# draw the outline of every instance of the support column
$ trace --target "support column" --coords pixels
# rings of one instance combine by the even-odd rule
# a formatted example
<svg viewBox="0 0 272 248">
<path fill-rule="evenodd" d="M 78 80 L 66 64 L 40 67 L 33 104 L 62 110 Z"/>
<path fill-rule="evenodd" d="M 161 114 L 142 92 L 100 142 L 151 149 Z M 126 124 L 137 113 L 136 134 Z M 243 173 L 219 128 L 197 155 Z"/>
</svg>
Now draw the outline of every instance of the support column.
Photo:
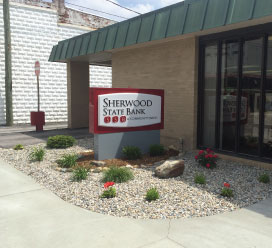
<svg viewBox="0 0 272 248">
<path fill-rule="evenodd" d="M 68 128 L 80 128 L 89 127 L 89 66 L 88 62 L 67 62 L 67 89 L 68 111 Z"/>
</svg>

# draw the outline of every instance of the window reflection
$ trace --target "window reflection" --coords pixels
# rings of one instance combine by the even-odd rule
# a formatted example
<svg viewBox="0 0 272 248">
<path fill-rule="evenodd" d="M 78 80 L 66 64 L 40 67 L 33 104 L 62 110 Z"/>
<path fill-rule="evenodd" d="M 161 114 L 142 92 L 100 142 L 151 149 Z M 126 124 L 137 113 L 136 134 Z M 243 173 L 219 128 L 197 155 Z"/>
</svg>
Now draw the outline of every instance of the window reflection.
<svg viewBox="0 0 272 248">
<path fill-rule="evenodd" d="M 262 61 L 262 46 L 263 42 L 262 38 L 254 40 L 249 40 L 244 42 L 243 59 L 243 72 L 242 81 L 241 104 L 240 115 L 241 119 L 240 128 L 240 152 L 250 154 L 258 154 L 259 136 L 259 122 L 260 100 L 261 71 Z"/>
<path fill-rule="evenodd" d="M 234 151 L 235 147 L 236 121 L 236 111 L 237 95 L 238 73 L 238 61 L 239 47 L 239 43 L 234 41 L 228 41 L 222 44 L 222 68 L 221 75 L 222 73 L 221 86 L 221 96 L 220 127 L 220 149 Z"/>
<path fill-rule="evenodd" d="M 216 80 L 217 70 L 216 72 L 217 64 L 217 45 L 213 45 L 205 47 L 205 65 L 204 88 L 204 99 L 203 132 L 203 140 L 202 142 L 204 146 L 209 147 L 214 147 L 215 143 L 215 123 L 216 89 Z"/>
<path fill-rule="evenodd" d="M 272 158 L 272 35 L 268 40 L 268 45 L 267 72 L 266 85 L 265 102 L 264 123 L 264 156 Z"/>
<path fill-rule="evenodd" d="M 261 90 L 263 66 L 263 54 L 264 36 L 257 39 L 245 39 L 242 44 L 238 38 L 233 40 L 222 40 L 222 49 L 219 55 L 217 52 L 219 41 L 205 46 L 204 61 L 204 80 L 203 111 L 202 115 L 203 121 L 202 140 L 201 145 L 208 147 L 215 147 L 215 140 L 219 140 L 219 149 L 229 151 L 252 155 L 263 156 L 268 158 L 272 158 L 272 35 L 268 39 L 266 73 L 266 77 L 264 81 L 264 92 L 263 99 Z M 221 70 L 221 80 L 218 82 L 217 65 L 220 58 Z M 260 132 L 263 131 L 263 143 L 260 147 Z M 217 95 L 220 100 L 220 109 L 216 109 L 217 103 Z M 237 104 L 238 99 L 241 104 L 237 111 Z M 219 129 L 215 128 L 217 121 L 219 121 Z M 263 126 L 260 126 L 260 120 L 264 120 Z M 240 50 L 241 52 L 241 64 L 239 64 Z M 218 110 L 218 116 L 219 120 L 216 120 L 216 112 Z M 238 112 L 240 117 L 239 123 L 237 122 Z M 239 73 L 239 68 L 242 68 L 242 74 Z M 264 101 L 264 110 L 262 104 L 262 98 Z M 216 86 L 221 82 L 221 87 Z M 218 87 L 222 91 L 217 91 Z M 239 135 L 237 138 L 237 130 Z"/>
</svg>

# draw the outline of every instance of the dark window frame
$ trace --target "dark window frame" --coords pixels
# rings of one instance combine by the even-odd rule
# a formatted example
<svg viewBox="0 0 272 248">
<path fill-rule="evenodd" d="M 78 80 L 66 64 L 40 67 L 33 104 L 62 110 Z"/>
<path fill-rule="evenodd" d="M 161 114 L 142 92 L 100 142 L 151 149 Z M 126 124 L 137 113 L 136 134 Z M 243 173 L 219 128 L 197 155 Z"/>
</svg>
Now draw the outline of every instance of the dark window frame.
<svg viewBox="0 0 272 248">
<path fill-rule="evenodd" d="M 197 135 L 197 148 L 202 149 L 207 148 L 201 145 L 203 138 L 203 131 L 202 133 L 204 122 L 203 123 L 204 101 L 204 88 L 205 46 L 216 43 L 217 45 L 218 56 L 217 61 L 217 74 L 216 97 L 216 113 L 215 128 L 216 126 L 215 135 L 215 145 L 214 150 L 219 153 L 261 161 L 268 162 L 272 162 L 272 158 L 263 157 L 263 145 L 264 123 L 265 97 L 266 78 L 268 37 L 272 34 L 272 23 L 261 25 L 240 29 L 205 36 L 199 37 L 199 60 L 198 69 L 198 94 Z M 261 102 L 261 106 L 259 118 L 259 140 L 258 155 L 252 155 L 239 153 L 239 146 L 240 130 L 239 125 L 240 115 L 240 111 L 237 111 L 236 126 L 236 133 L 235 152 L 219 149 L 220 129 L 220 109 L 221 99 L 220 100 L 221 85 L 222 45 L 224 41 L 233 40 L 237 40 L 239 43 L 238 77 L 237 96 L 238 99 L 237 104 L 237 110 L 240 110 L 241 102 L 241 91 L 243 71 L 243 45 L 246 40 L 256 39 L 259 38 L 263 38 L 262 47 L 262 59 L 260 95 Z"/>
</svg>

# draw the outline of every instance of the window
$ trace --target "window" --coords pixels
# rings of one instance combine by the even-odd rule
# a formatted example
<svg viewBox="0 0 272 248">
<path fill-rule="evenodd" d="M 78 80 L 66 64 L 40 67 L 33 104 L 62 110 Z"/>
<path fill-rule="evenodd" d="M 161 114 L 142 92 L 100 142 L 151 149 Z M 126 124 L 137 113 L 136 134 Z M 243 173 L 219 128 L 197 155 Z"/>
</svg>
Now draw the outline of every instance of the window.
<svg viewBox="0 0 272 248">
<path fill-rule="evenodd" d="M 204 99 L 203 110 L 204 114 L 203 115 L 204 119 L 203 126 L 203 140 L 202 142 L 203 146 L 213 147 L 215 143 L 215 115 L 216 93 L 216 80 L 217 70 L 216 72 L 217 64 L 217 45 L 210 45 L 205 48 L 205 67 L 204 90 Z"/>
<path fill-rule="evenodd" d="M 225 41 L 222 46 L 222 56 L 221 71 L 222 79 L 221 77 L 220 110 L 220 133 L 219 137 L 220 141 L 219 149 L 230 151 L 235 151 L 235 142 L 236 124 L 237 110 L 236 112 L 237 104 L 237 96 L 238 76 L 239 44 L 237 41 Z"/>
<path fill-rule="evenodd" d="M 272 158 L 272 36 L 269 36 L 268 40 L 267 57 L 266 75 L 265 92 L 265 98 L 264 119 L 264 135 L 263 144 L 264 152 L 263 152 L 265 157 L 269 157 Z"/>
<path fill-rule="evenodd" d="M 200 38 L 200 69 L 201 73 L 200 77 L 199 114 L 199 129 L 198 127 L 199 142 L 198 146 L 203 147 L 211 147 L 220 151 L 247 155 L 261 158 L 272 159 L 272 35 L 268 35 L 265 31 L 259 32 L 246 30 L 242 32 L 219 34 L 220 38 L 213 36 Z"/>
</svg>

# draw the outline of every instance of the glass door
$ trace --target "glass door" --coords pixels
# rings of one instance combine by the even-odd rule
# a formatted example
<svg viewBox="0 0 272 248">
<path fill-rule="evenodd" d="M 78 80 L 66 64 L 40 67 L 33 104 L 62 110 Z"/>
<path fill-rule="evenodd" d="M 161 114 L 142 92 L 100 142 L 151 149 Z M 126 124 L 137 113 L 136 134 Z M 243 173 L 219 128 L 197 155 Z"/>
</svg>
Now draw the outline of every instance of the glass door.
<svg viewBox="0 0 272 248">
<path fill-rule="evenodd" d="M 235 150 L 236 121 L 237 115 L 237 102 L 238 96 L 237 92 L 239 76 L 239 68 L 238 64 L 239 58 L 239 41 L 225 41 L 222 45 L 222 55 L 221 70 L 221 74 L 220 111 L 220 115 L 219 148 L 223 150 L 231 151 Z"/>
<path fill-rule="evenodd" d="M 264 148 L 263 154 L 265 157 L 272 158 L 272 36 L 268 37 L 267 58 L 266 74 L 265 95 L 265 99 L 264 118 L 264 129 L 263 150 Z"/>
<path fill-rule="evenodd" d="M 204 37 L 200 42 L 201 46 L 200 64 L 201 82 L 200 81 L 199 109 L 198 144 L 202 148 L 208 147 L 231 153 L 242 154 L 262 158 L 272 159 L 272 36 L 264 33 L 257 36 L 247 35 L 238 35 L 225 37 L 221 36 L 217 38 Z"/>
<path fill-rule="evenodd" d="M 215 45 L 210 45 L 205 47 L 204 54 L 204 89 L 203 87 L 204 93 L 203 100 L 204 104 L 203 109 L 202 137 L 202 145 L 208 147 L 214 147 L 215 143 L 215 119 L 216 113 L 215 115 L 216 105 L 216 93 L 217 71 L 217 44 L 213 44 Z"/>
<path fill-rule="evenodd" d="M 242 77 L 241 84 L 240 107 L 240 120 L 239 131 L 240 135 L 239 140 L 239 152 L 254 155 L 258 155 L 259 149 L 259 125 L 261 102 L 261 90 L 262 68 L 262 59 L 263 37 L 258 39 L 250 40 L 246 40 L 243 45 L 243 56 Z"/>
</svg>

